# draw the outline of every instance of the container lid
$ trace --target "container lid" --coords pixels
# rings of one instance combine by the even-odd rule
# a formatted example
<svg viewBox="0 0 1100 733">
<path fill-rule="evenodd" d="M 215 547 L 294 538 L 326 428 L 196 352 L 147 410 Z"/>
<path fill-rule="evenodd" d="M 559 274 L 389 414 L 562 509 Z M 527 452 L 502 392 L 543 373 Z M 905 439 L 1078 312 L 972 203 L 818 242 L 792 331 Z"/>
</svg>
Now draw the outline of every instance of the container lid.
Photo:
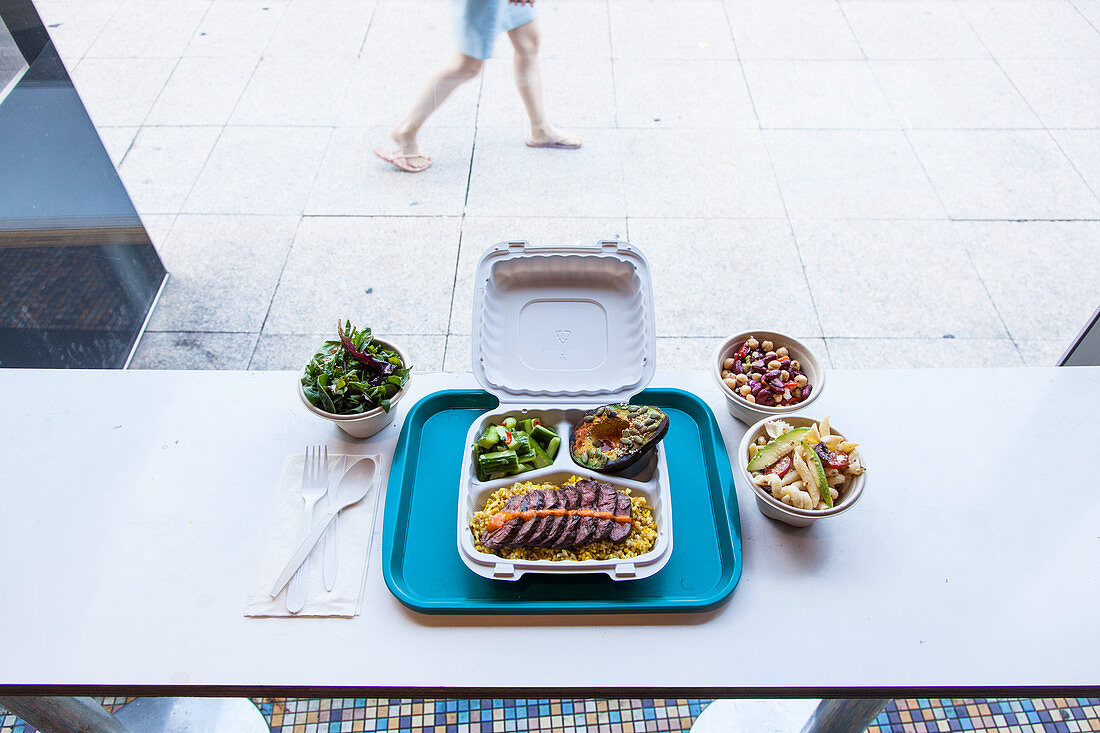
<svg viewBox="0 0 1100 733">
<path fill-rule="evenodd" d="M 602 241 L 590 246 L 533 246 L 526 242 L 504 242 L 489 248 L 482 254 L 476 273 L 471 337 L 472 371 L 482 386 L 504 402 L 536 402 L 567 398 L 577 403 L 601 404 L 624 401 L 644 388 L 654 375 L 656 345 L 651 282 L 647 260 L 638 249 L 622 241 Z"/>
</svg>

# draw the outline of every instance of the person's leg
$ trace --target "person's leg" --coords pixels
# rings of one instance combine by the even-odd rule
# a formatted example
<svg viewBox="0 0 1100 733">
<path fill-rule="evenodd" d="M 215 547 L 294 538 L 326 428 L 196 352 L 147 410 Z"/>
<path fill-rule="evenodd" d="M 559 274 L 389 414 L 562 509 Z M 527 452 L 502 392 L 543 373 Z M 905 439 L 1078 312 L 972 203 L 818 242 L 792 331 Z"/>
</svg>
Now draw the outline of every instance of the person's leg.
<svg viewBox="0 0 1100 733">
<path fill-rule="evenodd" d="M 507 32 L 514 47 L 514 68 L 516 84 L 529 116 L 531 124 L 531 136 L 527 144 L 543 146 L 579 147 L 582 139 L 573 133 L 556 129 L 550 124 L 545 111 L 538 55 L 540 39 L 537 20 L 533 20 Z"/>
<path fill-rule="evenodd" d="M 420 153 L 416 139 L 420 128 L 427 119 L 454 90 L 463 83 L 476 77 L 482 68 L 483 61 L 466 55 L 456 51 L 448 61 L 429 75 L 420 88 L 406 116 L 391 131 L 391 135 L 398 146 L 398 150 L 410 166 L 415 169 L 426 167 L 430 160 L 427 156 Z"/>
</svg>

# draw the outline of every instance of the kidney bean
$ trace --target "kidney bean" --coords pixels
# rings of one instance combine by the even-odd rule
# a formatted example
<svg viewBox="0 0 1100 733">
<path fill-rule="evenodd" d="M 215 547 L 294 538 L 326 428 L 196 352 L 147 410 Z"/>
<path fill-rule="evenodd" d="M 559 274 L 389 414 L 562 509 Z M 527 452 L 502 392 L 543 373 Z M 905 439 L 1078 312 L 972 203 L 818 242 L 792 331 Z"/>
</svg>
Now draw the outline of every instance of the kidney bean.
<svg viewBox="0 0 1100 733">
<path fill-rule="evenodd" d="M 776 369 L 767 371 L 764 375 L 765 380 L 769 381 L 779 376 L 781 370 Z"/>
<path fill-rule="evenodd" d="M 812 385 L 808 384 L 802 388 L 802 398 L 804 399 L 808 398 L 810 394 L 812 389 Z"/>
</svg>

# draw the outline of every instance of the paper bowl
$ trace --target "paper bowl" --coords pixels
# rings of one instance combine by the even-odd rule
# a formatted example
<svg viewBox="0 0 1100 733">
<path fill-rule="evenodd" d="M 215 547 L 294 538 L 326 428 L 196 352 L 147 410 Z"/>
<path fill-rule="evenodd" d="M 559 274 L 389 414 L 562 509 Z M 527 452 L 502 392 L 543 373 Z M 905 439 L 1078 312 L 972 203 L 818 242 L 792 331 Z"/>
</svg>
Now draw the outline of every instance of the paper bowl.
<svg viewBox="0 0 1100 733">
<path fill-rule="evenodd" d="M 862 444 L 859 449 L 860 460 L 864 467 L 864 473 L 853 478 L 841 494 L 833 507 L 820 510 L 809 510 L 792 507 L 773 497 L 770 492 L 756 484 L 747 468 L 749 446 L 760 436 L 768 437 L 765 428 L 765 423 L 776 418 L 768 417 L 750 426 L 739 445 L 736 462 L 741 480 L 748 485 L 755 495 L 758 507 L 764 515 L 793 526 L 803 527 L 811 525 L 817 520 L 838 515 L 850 509 L 860 499 L 866 483 L 866 462 Z M 789 415 L 781 417 L 784 421 L 796 428 L 801 427 L 809 427 L 821 421 L 815 418 Z M 830 420 L 830 432 L 849 440 L 849 437 L 833 426 Z"/>
<path fill-rule="evenodd" d="M 358 438 L 367 438 L 373 436 L 392 422 L 396 414 L 396 405 L 408 390 L 412 377 L 410 373 L 409 381 L 390 399 L 390 408 L 388 412 L 379 407 L 364 413 L 349 415 L 332 414 L 316 407 L 306 398 L 301 382 L 300 372 L 297 376 L 297 391 L 302 402 L 310 412 L 333 423 L 350 436 Z M 376 342 L 397 352 L 405 365 L 409 364 L 407 355 L 397 346 L 381 339 L 375 339 Z"/>
<path fill-rule="evenodd" d="M 726 400 L 728 410 L 733 416 L 746 424 L 750 424 L 764 417 L 776 417 L 802 410 L 814 402 L 821 394 L 825 385 L 825 370 L 817 356 L 806 346 L 792 337 L 776 332 L 757 330 L 733 335 L 717 348 L 711 359 L 710 369 L 713 379 Z M 722 368 L 725 359 L 734 355 L 738 349 L 752 335 L 760 341 L 771 341 L 777 346 L 787 346 L 791 359 L 799 361 L 812 389 L 809 397 L 795 405 L 770 407 L 751 403 L 726 385 L 721 376 Z"/>
</svg>

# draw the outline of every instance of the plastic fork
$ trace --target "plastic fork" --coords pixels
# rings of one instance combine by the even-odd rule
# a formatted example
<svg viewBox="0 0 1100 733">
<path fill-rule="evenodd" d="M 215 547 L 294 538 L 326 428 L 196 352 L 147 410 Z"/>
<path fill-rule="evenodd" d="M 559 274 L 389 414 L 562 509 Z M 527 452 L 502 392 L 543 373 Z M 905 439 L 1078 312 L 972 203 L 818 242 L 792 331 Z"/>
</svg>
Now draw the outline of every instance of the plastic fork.
<svg viewBox="0 0 1100 733">
<path fill-rule="evenodd" d="M 327 490 L 328 468 L 328 459 L 327 446 L 317 446 L 307 447 L 305 452 L 301 492 L 304 503 L 303 520 L 299 534 L 299 543 L 307 536 L 311 530 L 314 509 L 319 499 L 324 496 Z M 308 556 L 291 580 L 287 595 L 287 610 L 292 613 L 298 613 L 304 606 L 308 582 L 309 560 Z"/>
</svg>

